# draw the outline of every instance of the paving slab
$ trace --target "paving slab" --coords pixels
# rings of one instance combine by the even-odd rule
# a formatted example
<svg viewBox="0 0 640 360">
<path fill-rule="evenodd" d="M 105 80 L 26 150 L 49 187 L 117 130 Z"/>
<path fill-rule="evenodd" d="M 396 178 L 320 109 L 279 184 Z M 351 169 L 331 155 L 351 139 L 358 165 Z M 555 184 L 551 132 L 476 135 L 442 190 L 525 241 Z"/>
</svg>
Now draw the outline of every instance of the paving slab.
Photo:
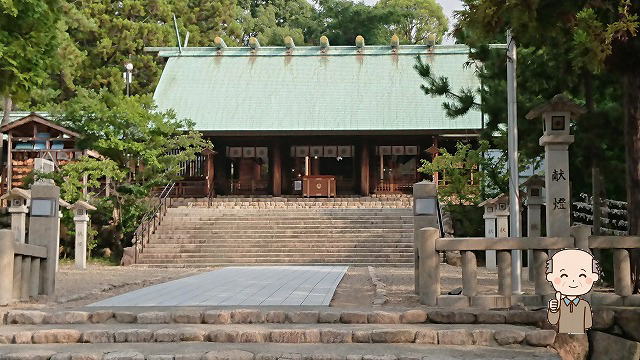
<svg viewBox="0 0 640 360">
<path fill-rule="evenodd" d="M 347 271 L 348 266 L 233 266 L 184 278 L 140 289 L 91 304 L 89 307 L 122 306 L 243 306 L 284 305 L 328 306 L 339 283 Z"/>
</svg>

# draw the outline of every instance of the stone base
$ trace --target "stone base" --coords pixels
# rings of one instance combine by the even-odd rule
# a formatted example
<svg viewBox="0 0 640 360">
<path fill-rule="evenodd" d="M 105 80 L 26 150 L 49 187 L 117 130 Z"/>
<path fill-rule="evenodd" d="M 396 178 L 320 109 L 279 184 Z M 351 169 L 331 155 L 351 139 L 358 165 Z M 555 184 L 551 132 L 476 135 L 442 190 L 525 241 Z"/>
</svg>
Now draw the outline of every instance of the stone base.
<svg viewBox="0 0 640 360">
<path fill-rule="evenodd" d="M 480 295 L 478 296 L 472 297 L 470 302 L 472 307 L 480 308 L 484 309 L 499 308 L 508 308 L 511 304 L 510 299 L 501 295 Z"/>
<path fill-rule="evenodd" d="M 627 296 L 623 298 L 623 305 L 625 306 L 640 307 L 640 294 L 634 294 L 636 295 Z"/>
<path fill-rule="evenodd" d="M 591 359 L 624 360 L 635 360 L 640 358 L 640 343 L 597 331 L 592 331 L 590 335 L 592 347 L 592 352 Z"/>
<path fill-rule="evenodd" d="M 592 293 L 592 301 L 591 306 L 623 306 L 623 297 L 612 293 Z"/>
<path fill-rule="evenodd" d="M 538 295 L 512 295 L 511 298 L 511 304 L 514 304 L 521 303 L 525 306 L 542 306 L 543 304 L 543 300 L 542 296 Z"/>
<path fill-rule="evenodd" d="M 456 308 L 466 308 L 470 306 L 469 297 L 462 295 L 441 295 L 437 297 L 437 306 Z"/>
</svg>

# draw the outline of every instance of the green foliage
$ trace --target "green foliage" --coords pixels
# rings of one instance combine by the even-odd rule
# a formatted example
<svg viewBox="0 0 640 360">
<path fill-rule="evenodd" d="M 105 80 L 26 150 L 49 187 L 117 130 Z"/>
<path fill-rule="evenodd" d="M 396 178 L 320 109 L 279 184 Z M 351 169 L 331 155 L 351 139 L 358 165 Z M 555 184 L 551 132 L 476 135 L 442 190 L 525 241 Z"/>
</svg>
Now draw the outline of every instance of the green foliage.
<svg viewBox="0 0 640 360">
<path fill-rule="evenodd" d="M 444 174 L 446 182 L 446 186 L 439 186 L 438 195 L 442 203 L 446 205 L 461 205 L 476 204 L 481 201 L 482 190 L 480 185 L 482 182 L 482 173 L 478 171 L 483 164 L 487 162 L 484 154 L 488 149 L 488 142 L 482 141 L 477 149 L 473 149 L 471 144 L 464 144 L 459 141 L 456 145 L 456 152 L 452 154 L 445 149 L 440 149 L 441 153 L 431 161 L 421 159 L 422 166 L 417 171 L 427 174 L 432 175 L 436 173 Z M 473 183 L 471 182 L 472 174 L 474 179 Z"/>
<path fill-rule="evenodd" d="M 390 10 L 394 15 L 393 21 L 387 25 L 386 38 L 388 39 L 394 34 L 398 35 L 401 43 L 410 44 L 417 44 L 426 42 L 431 33 L 435 36 L 436 43 L 441 43 L 444 35 L 448 28 L 448 20 L 444 14 L 440 5 L 434 0 L 380 0 L 375 7 Z"/>
<path fill-rule="evenodd" d="M 384 0 L 373 6 L 369 6 L 361 2 L 354 2 L 347 0 L 318 0 L 319 11 L 317 17 L 320 26 L 318 34 L 314 35 L 313 42 L 318 43 L 320 35 L 326 35 L 332 45 L 353 45 L 356 35 L 363 35 L 367 44 L 389 44 L 392 34 L 398 35 L 402 43 L 423 43 L 430 32 L 436 36 L 437 42 L 441 41 L 447 29 L 448 24 L 440 6 L 432 0 L 411 1 L 407 0 Z"/>
<path fill-rule="evenodd" d="M 18 99 L 26 98 L 30 91 L 39 87 L 47 80 L 50 72 L 56 64 L 57 57 L 55 56 L 59 42 L 58 33 L 54 31 L 60 18 L 59 9 L 59 0 L 45 0 L 41 1 L 31 0 L 29 1 L 0 1 L 0 97 L 9 96 Z"/>
<path fill-rule="evenodd" d="M 128 242 L 144 214 L 150 210 L 149 195 L 152 190 L 178 178 L 180 163 L 194 159 L 195 155 L 211 145 L 201 134 L 192 130 L 192 122 L 185 120 L 178 120 L 172 112 L 158 112 L 149 96 L 117 96 L 104 91 L 96 92 L 81 90 L 75 98 L 52 110 L 54 117 L 58 123 L 83 135 L 76 145 L 80 148 L 97 151 L 104 159 L 85 158 L 64 165 L 56 172 L 39 176 L 53 178 L 61 188 L 61 195 L 64 200 L 72 203 L 78 200 L 88 200 L 98 209 L 92 213 L 92 228 L 88 242 L 90 249 L 107 247 L 119 251 L 124 242 Z M 110 195 L 105 197 L 106 177 L 111 179 Z M 62 219 L 68 229 L 73 229 L 72 217 Z M 83 177 L 89 190 L 87 196 L 83 195 Z M 71 241 L 72 237 L 67 237 L 67 242 Z"/>
</svg>

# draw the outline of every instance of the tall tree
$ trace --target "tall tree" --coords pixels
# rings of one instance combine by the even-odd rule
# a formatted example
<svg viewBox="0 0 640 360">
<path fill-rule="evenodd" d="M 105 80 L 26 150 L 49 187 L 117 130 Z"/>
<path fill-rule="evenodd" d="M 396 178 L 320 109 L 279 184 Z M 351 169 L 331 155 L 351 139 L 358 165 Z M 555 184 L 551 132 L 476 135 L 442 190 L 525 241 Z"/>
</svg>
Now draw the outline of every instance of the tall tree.
<svg viewBox="0 0 640 360">
<path fill-rule="evenodd" d="M 444 14 L 441 6 L 434 0 L 380 0 L 375 7 L 392 10 L 397 15 L 393 22 L 386 26 L 388 39 L 395 33 L 400 39 L 401 43 L 412 44 L 425 43 L 431 34 L 435 36 L 436 43 L 441 43 L 444 35 L 448 28 L 448 19 Z"/>
<path fill-rule="evenodd" d="M 3 122 L 8 121 L 8 114 L 11 110 L 12 102 L 27 97 L 30 91 L 42 85 L 48 77 L 56 62 L 56 53 L 59 41 L 56 30 L 60 17 L 58 0 L 49 0 L 43 1 L 32 0 L 28 1 L 0 1 L 0 97 L 4 98 L 3 105 L 4 111 Z"/>
</svg>

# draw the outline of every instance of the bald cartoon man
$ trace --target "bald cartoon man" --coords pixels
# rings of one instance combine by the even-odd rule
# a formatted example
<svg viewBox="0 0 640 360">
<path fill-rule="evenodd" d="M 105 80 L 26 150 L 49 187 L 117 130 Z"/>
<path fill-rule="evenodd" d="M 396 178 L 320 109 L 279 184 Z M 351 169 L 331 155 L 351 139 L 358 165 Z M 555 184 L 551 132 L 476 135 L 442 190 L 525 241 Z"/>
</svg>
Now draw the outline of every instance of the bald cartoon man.
<svg viewBox="0 0 640 360">
<path fill-rule="evenodd" d="M 590 304 L 579 296 L 587 294 L 599 277 L 597 261 L 588 252 L 578 249 L 566 249 L 558 252 L 551 257 L 547 263 L 546 279 L 551 283 L 556 291 L 555 298 L 549 301 L 547 314 L 548 320 L 553 325 L 558 324 L 558 333 L 582 334 L 592 326 L 592 314 Z"/>
</svg>

